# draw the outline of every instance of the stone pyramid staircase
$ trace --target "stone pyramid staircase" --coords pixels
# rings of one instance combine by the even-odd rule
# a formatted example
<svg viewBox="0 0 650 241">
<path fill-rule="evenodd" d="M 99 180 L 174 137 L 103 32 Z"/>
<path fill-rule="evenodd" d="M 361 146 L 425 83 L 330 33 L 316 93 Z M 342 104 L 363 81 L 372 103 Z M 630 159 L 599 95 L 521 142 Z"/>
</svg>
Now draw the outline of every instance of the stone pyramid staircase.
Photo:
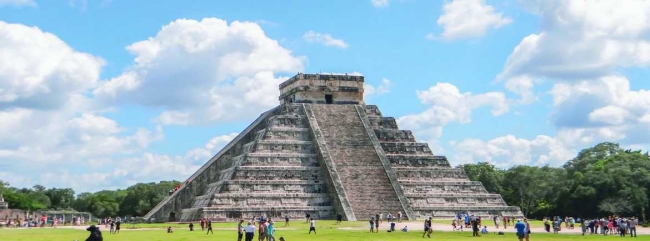
<svg viewBox="0 0 650 241">
<path fill-rule="evenodd" d="M 469 181 L 464 171 L 460 169 L 451 167 L 446 157 L 434 155 L 426 143 L 417 143 L 411 131 L 399 129 L 394 118 L 390 117 L 383 117 L 377 106 L 367 105 L 365 111 L 375 133 L 393 169 L 397 171 L 397 176 L 416 218 L 432 217 L 437 218 L 454 218 L 458 213 L 473 214 L 479 216 L 491 216 L 498 215 L 522 217 L 519 207 L 508 206 L 499 194 L 489 194 L 480 182 Z"/>
<path fill-rule="evenodd" d="M 204 217 L 216 221 L 230 221 L 262 216 L 278 218 L 288 216 L 294 219 L 303 219 L 306 213 L 317 219 L 333 219 L 338 212 L 347 220 L 366 220 L 379 213 L 403 213 L 406 219 L 415 219 L 432 215 L 436 218 L 448 218 L 460 213 L 480 215 L 495 215 L 522 216 L 519 208 L 507 206 L 499 194 L 488 194 L 480 183 L 469 181 L 463 170 L 452 168 L 445 157 L 434 156 L 426 143 L 417 143 L 411 131 L 399 130 L 395 118 L 383 117 L 377 106 L 349 104 L 283 104 L 263 114 L 195 173 L 175 192 L 166 198 L 144 217 L 157 222 L 199 220 Z"/>
</svg>

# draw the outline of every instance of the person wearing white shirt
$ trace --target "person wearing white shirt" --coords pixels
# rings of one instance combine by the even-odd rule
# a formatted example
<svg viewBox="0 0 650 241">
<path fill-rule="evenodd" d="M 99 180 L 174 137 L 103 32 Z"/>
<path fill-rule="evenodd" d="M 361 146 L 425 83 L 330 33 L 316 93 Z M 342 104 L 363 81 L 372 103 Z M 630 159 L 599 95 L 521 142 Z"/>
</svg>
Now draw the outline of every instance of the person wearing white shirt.
<svg viewBox="0 0 650 241">
<path fill-rule="evenodd" d="M 316 230 L 315 221 L 312 217 L 310 220 L 310 228 L 309 233 L 310 235 L 313 230 L 314 234 L 316 234 Z"/>
<path fill-rule="evenodd" d="M 252 241 L 254 237 L 255 227 L 256 226 L 253 226 L 251 222 L 248 222 L 248 225 L 244 228 L 245 234 L 245 240 L 248 241 Z"/>
</svg>

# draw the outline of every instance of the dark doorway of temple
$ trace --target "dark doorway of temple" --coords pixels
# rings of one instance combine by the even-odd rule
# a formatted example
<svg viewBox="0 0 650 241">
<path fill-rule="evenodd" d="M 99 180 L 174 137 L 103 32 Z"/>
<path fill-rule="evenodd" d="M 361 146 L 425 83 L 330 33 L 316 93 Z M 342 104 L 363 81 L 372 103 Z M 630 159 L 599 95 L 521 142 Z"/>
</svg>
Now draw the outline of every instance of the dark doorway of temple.
<svg viewBox="0 0 650 241">
<path fill-rule="evenodd" d="M 333 102 L 333 96 L 331 94 L 327 94 L 326 96 L 325 94 L 325 99 L 327 104 L 332 104 Z"/>
<path fill-rule="evenodd" d="M 171 212 L 169 215 L 169 219 L 168 222 L 174 222 L 176 221 L 175 212 Z"/>
</svg>

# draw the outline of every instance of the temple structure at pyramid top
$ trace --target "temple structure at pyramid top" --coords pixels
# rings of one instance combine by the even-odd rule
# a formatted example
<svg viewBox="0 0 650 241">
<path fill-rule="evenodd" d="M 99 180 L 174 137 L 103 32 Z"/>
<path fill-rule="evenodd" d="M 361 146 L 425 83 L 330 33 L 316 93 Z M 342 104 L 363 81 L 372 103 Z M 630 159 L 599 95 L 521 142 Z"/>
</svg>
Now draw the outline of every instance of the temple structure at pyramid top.
<svg viewBox="0 0 650 241">
<path fill-rule="evenodd" d="M 428 217 L 451 218 L 461 213 L 486 217 L 499 216 L 523 216 L 518 207 L 507 206 L 500 194 L 489 194 L 480 182 L 470 181 L 462 169 L 452 168 L 445 156 L 435 156 L 426 143 L 417 142 L 411 131 L 399 129 L 394 117 L 384 117 L 377 106 L 365 104 L 363 98 L 364 77 L 355 75 L 307 74 L 300 73 L 280 85 L 280 105 L 262 114 L 250 125 L 144 217 L 157 222 L 176 221 L 193 221 L 205 218 L 215 221 L 229 221 L 263 216 L 279 218 L 287 216 L 294 219 L 308 216 L 320 219 L 331 219 L 340 214 L 346 220 L 367 220 L 378 214 L 390 214 L 411 220 Z"/>
<path fill-rule="evenodd" d="M 279 85 L 280 86 L 280 95 L 279 99 L 281 104 L 296 103 L 325 104 L 364 104 L 363 97 L 363 91 L 364 77 L 356 75 L 306 74 L 300 73 Z"/>
</svg>

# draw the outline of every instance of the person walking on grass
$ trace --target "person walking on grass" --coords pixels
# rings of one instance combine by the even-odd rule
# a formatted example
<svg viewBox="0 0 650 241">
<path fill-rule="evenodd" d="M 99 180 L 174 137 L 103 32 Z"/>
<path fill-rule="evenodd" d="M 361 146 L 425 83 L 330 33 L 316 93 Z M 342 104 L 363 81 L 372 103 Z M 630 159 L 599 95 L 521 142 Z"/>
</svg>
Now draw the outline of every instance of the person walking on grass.
<svg viewBox="0 0 650 241">
<path fill-rule="evenodd" d="M 312 218 L 310 218 L 310 228 L 309 233 L 310 235 L 313 230 L 314 234 L 316 234 L 316 229 L 315 220 Z"/>
<path fill-rule="evenodd" d="M 288 226 L 289 226 L 289 216 L 287 215 L 285 215 L 284 219 L 285 217 L 285 227 Z"/>
<path fill-rule="evenodd" d="M 342 217 L 343 217 L 341 213 L 338 213 L 337 216 L 337 223 L 335 224 L 340 225 L 342 221 Z"/>
<path fill-rule="evenodd" d="M 528 241 L 529 241 L 530 237 L 531 230 L 530 223 L 529 223 L 527 218 L 524 218 L 524 223 L 526 228 L 525 229 L 525 240 Z"/>
<path fill-rule="evenodd" d="M 267 241 L 275 241 L 274 233 L 275 229 L 274 228 L 274 223 L 273 221 L 269 221 L 269 224 L 266 230 Z"/>
<path fill-rule="evenodd" d="M 374 223 L 375 225 L 374 217 L 369 221 L 370 227 L 370 233 L 373 233 L 374 231 Z"/>
<path fill-rule="evenodd" d="M 430 233 L 431 225 L 430 227 L 430 222 L 427 221 L 429 220 L 425 220 L 424 223 L 424 232 L 422 236 L 423 239 L 425 235 L 430 238 L 431 238 L 430 235 L 431 231 Z"/>
<path fill-rule="evenodd" d="M 516 231 L 516 234 L 519 240 L 519 241 L 523 241 L 524 237 L 525 239 L 526 229 L 526 225 L 519 220 L 518 220 L 514 227 Z"/>
<path fill-rule="evenodd" d="M 207 228 L 206 236 L 209 233 L 213 234 L 212 225 L 212 224 L 211 220 L 207 220 L 206 224 Z"/>
<path fill-rule="evenodd" d="M 237 241 L 242 241 L 242 240 L 244 233 L 244 229 L 243 224 L 244 220 L 242 219 L 241 218 L 238 224 L 238 237 Z"/>
</svg>

